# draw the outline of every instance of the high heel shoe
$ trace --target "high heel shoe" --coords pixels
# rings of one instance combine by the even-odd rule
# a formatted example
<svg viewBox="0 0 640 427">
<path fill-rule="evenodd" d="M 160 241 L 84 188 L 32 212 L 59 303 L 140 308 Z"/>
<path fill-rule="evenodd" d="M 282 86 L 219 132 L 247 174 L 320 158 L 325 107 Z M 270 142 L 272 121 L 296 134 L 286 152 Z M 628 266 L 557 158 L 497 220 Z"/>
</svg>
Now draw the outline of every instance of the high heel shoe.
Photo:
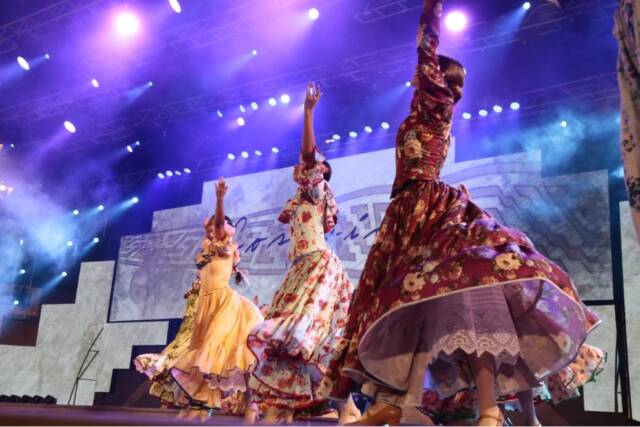
<svg viewBox="0 0 640 427">
<path fill-rule="evenodd" d="M 382 425 L 396 426 L 400 424 L 402 413 L 401 407 L 385 404 L 381 408 L 377 409 L 375 405 L 365 412 L 365 413 L 361 418 L 354 422 L 346 424 L 348 426 L 384 426 Z"/>
</svg>

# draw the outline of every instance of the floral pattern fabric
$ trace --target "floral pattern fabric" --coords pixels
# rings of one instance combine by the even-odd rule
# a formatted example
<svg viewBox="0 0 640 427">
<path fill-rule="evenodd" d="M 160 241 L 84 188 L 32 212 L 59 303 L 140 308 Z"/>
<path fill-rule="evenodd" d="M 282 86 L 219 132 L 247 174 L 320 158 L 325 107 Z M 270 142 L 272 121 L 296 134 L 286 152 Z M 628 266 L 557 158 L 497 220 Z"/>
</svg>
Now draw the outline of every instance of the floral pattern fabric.
<svg viewBox="0 0 640 427">
<path fill-rule="evenodd" d="M 327 369 L 334 359 L 343 352 L 347 344 L 343 332 L 353 289 L 353 285 L 339 259 L 328 247 L 324 238 L 324 230 L 333 227 L 323 220 L 326 211 L 337 213 L 337 208 L 324 179 L 319 179 L 321 168 L 313 168 L 307 177 L 299 181 L 300 186 L 295 198 L 288 202 L 280 218 L 291 227 L 291 255 L 294 260 L 283 283 L 274 296 L 272 303 L 265 316 L 266 320 L 252 331 L 248 340 L 250 347 L 258 359 L 258 366 L 254 372 L 249 384 L 254 392 L 254 399 L 262 404 L 301 411 L 322 408 L 332 388 Z M 332 200 L 328 208 L 326 202 Z"/>
<path fill-rule="evenodd" d="M 625 182 L 627 189 L 633 217 L 638 237 L 640 240 L 640 0 L 621 0 L 615 16 L 615 28 L 614 33 L 618 41 L 619 48 L 618 67 L 618 76 L 621 93 L 621 149 L 625 173 Z"/>
<path fill-rule="evenodd" d="M 151 381 L 150 394 L 159 398 L 164 405 L 176 407 L 183 407 L 188 405 L 188 399 L 170 375 L 170 370 L 177 359 L 187 351 L 193 334 L 198 295 L 199 282 L 196 280 L 185 296 L 187 302 L 182 322 L 174 340 L 159 354 L 144 354 L 134 358 L 134 366 L 139 372 L 147 375 Z"/>
<path fill-rule="evenodd" d="M 343 398 L 354 388 L 353 380 L 360 383 L 372 381 L 390 389 L 401 390 L 390 378 L 398 372 L 385 374 L 382 368 L 370 373 L 384 357 L 393 356 L 394 346 L 385 346 L 385 336 L 391 337 L 401 329 L 409 331 L 412 327 L 399 319 L 407 308 L 484 286 L 501 287 L 513 316 L 513 321 L 520 338 L 520 358 L 537 381 L 547 381 L 555 398 L 568 395 L 599 372 L 605 354 L 600 350 L 584 345 L 585 337 L 600 321 L 594 312 L 584 305 L 566 272 L 539 252 L 527 236 L 518 230 L 502 226 L 488 213 L 471 201 L 465 193 L 437 180 L 449 147 L 453 95 L 444 87 L 436 53 L 442 4 L 435 0 L 426 2 L 420 25 L 419 46 L 418 86 L 412 102 L 412 112 L 399 129 L 397 141 L 397 175 L 392 194 L 393 199 L 387 210 L 375 242 L 371 249 L 351 305 L 346 331 L 349 348 L 333 365 L 334 397 Z M 428 310 L 423 310 L 415 321 L 428 326 L 430 319 Z M 408 373 L 412 362 L 410 351 L 400 366 Z M 466 385 L 460 383 L 458 390 L 463 392 Z M 448 390 L 453 394 L 457 389 L 451 385 Z"/>
</svg>

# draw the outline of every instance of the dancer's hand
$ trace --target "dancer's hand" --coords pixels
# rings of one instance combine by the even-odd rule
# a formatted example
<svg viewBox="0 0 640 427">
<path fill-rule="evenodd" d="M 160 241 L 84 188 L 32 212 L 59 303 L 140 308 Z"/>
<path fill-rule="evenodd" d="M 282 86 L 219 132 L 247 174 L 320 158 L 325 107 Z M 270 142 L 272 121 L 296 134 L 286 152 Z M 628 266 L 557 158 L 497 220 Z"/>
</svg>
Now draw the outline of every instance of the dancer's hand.
<svg viewBox="0 0 640 427">
<path fill-rule="evenodd" d="M 467 188 L 464 184 L 462 184 L 459 186 L 459 190 L 470 200 L 471 199 L 471 195 L 468 189 Z"/>
<path fill-rule="evenodd" d="M 228 190 L 228 187 L 223 177 L 220 177 L 217 182 L 216 185 L 216 196 L 218 199 L 222 199 L 225 197 Z"/>
<path fill-rule="evenodd" d="M 304 107 L 305 107 L 305 111 L 309 112 L 313 111 L 320 99 L 322 95 L 321 91 L 320 86 L 313 82 L 312 82 L 307 85 Z"/>
</svg>

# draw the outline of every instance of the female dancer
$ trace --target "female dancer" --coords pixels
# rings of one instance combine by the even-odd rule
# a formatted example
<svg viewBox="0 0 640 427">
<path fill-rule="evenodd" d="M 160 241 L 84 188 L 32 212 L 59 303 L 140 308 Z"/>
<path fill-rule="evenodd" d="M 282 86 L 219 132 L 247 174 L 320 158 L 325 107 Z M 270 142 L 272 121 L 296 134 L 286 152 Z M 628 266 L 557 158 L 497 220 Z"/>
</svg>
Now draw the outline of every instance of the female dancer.
<svg viewBox="0 0 640 427">
<path fill-rule="evenodd" d="M 286 278 L 274 297 L 265 322 L 254 328 L 249 337 L 249 345 L 260 362 L 250 381 L 256 399 L 268 406 L 265 422 L 292 421 L 295 412 L 314 408 L 325 402 L 332 388 L 327 376 L 327 367 L 334 357 L 343 351 L 347 343 L 342 336 L 353 287 L 340 261 L 325 242 L 325 233 L 332 231 L 336 225 L 338 209 L 328 182 L 331 176 L 330 166 L 317 152 L 313 127 L 313 111 L 320 97 L 319 87 L 311 84 L 308 88 L 305 104 L 305 122 L 300 164 L 294 168 L 293 178 L 299 185 L 296 195 L 288 201 L 279 217 L 280 221 L 290 226 L 291 240 L 289 255 L 292 264 Z M 342 418 L 357 411 L 354 404 L 342 412 Z"/>
<path fill-rule="evenodd" d="M 237 268 L 239 253 L 233 238 L 235 231 L 224 214 L 224 200 L 227 190 L 226 184 L 221 177 L 216 186 L 216 213 L 206 224 L 207 236 L 197 260 L 200 278 L 200 285 L 192 336 L 187 350 L 175 360 L 170 372 L 174 380 L 189 399 L 192 409 L 188 416 L 197 415 L 204 419 L 207 410 L 221 407 L 224 395 L 245 392 L 245 421 L 253 424 L 257 415 L 257 406 L 253 404 L 247 384 L 248 377 L 256 364 L 256 359 L 246 345 L 247 336 L 252 328 L 263 320 L 261 313 L 251 302 L 230 288 L 229 281 L 233 273 L 239 274 Z"/>
<path fill-rule="evenodd" d="M 348 352 L 333 367 L 359 382 L 376 385 L 377 402 L 358 423 L 364 425 L 398 423 L 404 406 L 420 406 L 424 387 L 445 398 L 465 389 L 478 387 L 479 425 L 502 425 L 503 418 L 496 402 L 496 396 L 519 393 L 528 424 L 538 424 L 533 407 L 531 389 L 547 378 L 552 393 L 557 394 L 587 382 L 599 368 L 604 354 L 599 350 L 583 345 L 586 336 L 599 322 L 597 316 L 581 303 L 571 279 L 558 266 L 539 253 L 524 233 L 500 225 L 486 212 L 471 201 L 467 192 L 440 182 L 439 175 L 449 148 L 453 106 L 462 97 L 465 69 L 455 60 L 437 55 L 442 4 L 441 0 L 425 0 L 418 39 L 418 67 L 410 115 L 401 126 L 397 138 L 397 170 L 390 204 L 375 243 L 371 250 L 350 310 L 346 334 L 350 341 Z M 345 395 L 344 383 L 333 392 L 337 398 Z"/>
</svg>

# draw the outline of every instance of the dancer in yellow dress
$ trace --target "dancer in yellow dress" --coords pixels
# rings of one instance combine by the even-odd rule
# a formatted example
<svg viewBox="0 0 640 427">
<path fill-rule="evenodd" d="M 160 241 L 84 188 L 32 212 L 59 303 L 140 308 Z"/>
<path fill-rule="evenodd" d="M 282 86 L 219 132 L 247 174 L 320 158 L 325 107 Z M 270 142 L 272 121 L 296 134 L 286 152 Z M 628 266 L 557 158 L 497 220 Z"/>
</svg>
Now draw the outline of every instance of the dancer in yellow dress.
<svg viewBox="0 0 640 427">
<path fill-rule="evenodd" d="M 237 293 L 228 285 L 233 273 L 238 274 L 237 266 L 239 261 L 238 245 L 233 239 L 235 230 L 224 216 L 224 200 L 227 190 L 226 184 L 221 177 L 216 186 L 216 213 L 206 224 L 207 236 L 197 260 L 200 279 L 200 285 L 192 336 L 188 348 L 175 362 L 170 371 L 173 378 L 190 402 L 191 408 L 189 416 L 194 415 L 204 418 L 208 410 L 221 408 L 223 397 L 241 392 L 245 393 L 245 422 L 254 423 L 258 412 L 247 387 L 247 378 L 256 365 L 256 359 L 246 345 L 247 337 L 253 327 L 263 321 L 263 317 L 258 308 L 250 301 Z"/>
</svg>

